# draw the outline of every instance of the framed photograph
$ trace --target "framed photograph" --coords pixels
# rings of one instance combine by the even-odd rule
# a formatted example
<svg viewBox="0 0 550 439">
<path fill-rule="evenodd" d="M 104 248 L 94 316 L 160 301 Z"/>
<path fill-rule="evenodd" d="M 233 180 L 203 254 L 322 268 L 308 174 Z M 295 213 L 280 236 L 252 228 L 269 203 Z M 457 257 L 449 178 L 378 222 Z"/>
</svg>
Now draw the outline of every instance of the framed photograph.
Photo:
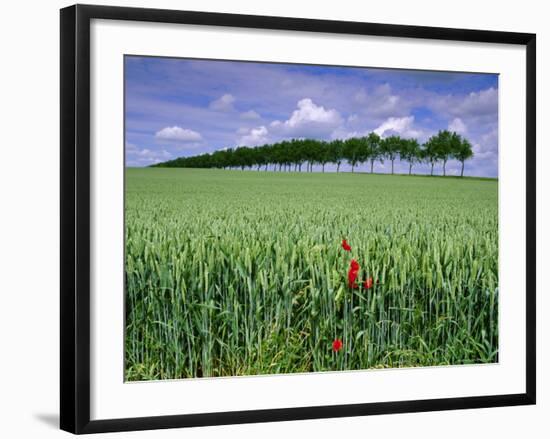
<svg viewBox="0 0 550 439">
<path fill-rule="evenodd" d="M 535 404 L 535 38 L 534 34 L 165 10 L 76 5 L 61 10 L 61 428 L 73 434 Z"/>
</svg>

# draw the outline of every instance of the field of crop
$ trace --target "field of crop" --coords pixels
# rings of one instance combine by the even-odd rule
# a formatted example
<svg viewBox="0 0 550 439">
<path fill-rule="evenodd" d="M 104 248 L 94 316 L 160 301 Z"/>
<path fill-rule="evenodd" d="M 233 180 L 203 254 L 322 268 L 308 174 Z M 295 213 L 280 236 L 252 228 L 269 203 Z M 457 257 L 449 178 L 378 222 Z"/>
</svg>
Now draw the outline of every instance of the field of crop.
<svg viewBox="0 0 550 439">
<path fill-rule="evenodd" d="M 492 180 L 340 173 L 299 173 L 150 168 L 126 170 L 126 380 L 144 380 L 400 367 L 498 362 L 498 181 Z M 349 284 L 348 275 L 353 258 L 359 266 L 357 288 Z M 371 277 L 374 283 L 368 289 L 360 282 Z M 341 247 L 343 237 L 351 245 L 350 252 Z"/>
</svg>

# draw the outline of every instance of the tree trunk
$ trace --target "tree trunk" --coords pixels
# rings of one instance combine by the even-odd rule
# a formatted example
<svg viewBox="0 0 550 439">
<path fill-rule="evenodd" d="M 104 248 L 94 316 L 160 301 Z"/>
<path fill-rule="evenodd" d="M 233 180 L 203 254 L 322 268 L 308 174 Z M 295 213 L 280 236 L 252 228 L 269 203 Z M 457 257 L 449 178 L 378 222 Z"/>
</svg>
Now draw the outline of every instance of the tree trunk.
<svg viewBox="0 0 550 439">
<path fill-rule="evenodd" d="M 279 172 L 281 172 L 282 165 L 280 162 L 279 167 Z"/>
<path fill-rule="evenodd" d="M 354 173 L 354 168 L 355 164 L 352 163 L 352 173 Z"/>
<path fill-rule="evenodd" d="M 322 163 L 322 171 L 324 174 L 325 170 L 325 163 Z"/>
<path fill-rule="evenodd" d="M 264 171 L 267 171 L 268 169 L 268 165 L 266 162 Z"/>
<path fill-rule="evenodd" d="M 339 173 L 340 163 L 339 161 L 337 164 L 337 173 Z"/>
<path fill-rule="evenodd" d="M 371 162 L 371 164 L 370 173 L 373 174 L 373 170 L 374 160 L 369 161 Z"/>
<path fill-rule="evenodd" d="M 244 171 L 244 165 L 241 165 L 241 171 Z"/>
<path fill-rule="evenodd" d="M 412 171 L 412 162 L 410 162 L 409 171 L 409 175 L 411 175 Z"/>
<path fill-rule="evenodd" d="M 299 165 L 299 169 L 298 167 L 299 171 L 300 172 L 301 172 L 302 164 L 301 162 Z"/>
<path fill-rule="evenodd" d="M 392 159 L 391 162 L 392 163 L 391 172 L 392 176 L 394 173 L 394 159 Z"/>
<path fill-rule="evenodd" d="M 443 163 L 443 176 L 446 176 L 446 161 L 448 160 L 444 160 Z"/>
<path fill-rule="evenodd" d="M 464 161 L 462 161 L 461 172 L 461 177 L 463 177 L 464 169 Z"/>
<path fill-rule="evenodd" d="M 431 165 L 431 174 L 429 175 L 433 176 L 433 173 L 434 163 L 432 160 Z"/>
</svg>

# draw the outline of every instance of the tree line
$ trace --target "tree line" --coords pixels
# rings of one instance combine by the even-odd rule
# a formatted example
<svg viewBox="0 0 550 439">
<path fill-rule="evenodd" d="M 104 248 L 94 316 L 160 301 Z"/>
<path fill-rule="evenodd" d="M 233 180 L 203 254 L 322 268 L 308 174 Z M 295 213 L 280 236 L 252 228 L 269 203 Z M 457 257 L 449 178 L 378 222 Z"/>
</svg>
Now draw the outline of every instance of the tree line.
<svg viewBox="0 0 550 439">
<path fill-rule="evenodd" d="M 343 140 L 326 141 L 311 139 L 298 139 L 286 140 L 276 143 L 253 147 L 242 146 L 189 157 L 183 157 L 154 165 L 160 167 L 219 168 L 224 169 L 231 168 L 267 170 L 269 165 L 280 171 L 301 171 L 304 164 L 306 171 L 313 172 L 313 165 L 320 165 L 324 173 L 326 164 L 331 163 L 335 164 L 338 172 L 343 161 L 348 162 L 353 173 L 356 166 L 369 162 L 371 174 L 376 161 L 384 162 L 384 160 L 391 162 L 391 173 L 394 174 L 394 163 L 397 158 L 409 163 L 409 176 L 416 163 L 427 163 L 431 165 L 431 175 L 433 175 L 435 163 L 441 163 L 443 167 L 443 175 L 446 175 L 446 164 L 449 159 L 455 159 L 461 162 L 461 178 L 464 174 L 464 162 L 473 156 L 472 145 L 468 140 L 455 132 L 441 130 L 421 145 L 415 138 L 405 138 L 395 135 L 384 138 L 373 132 L 364 137 L 354 137 Z"/>
</svg>

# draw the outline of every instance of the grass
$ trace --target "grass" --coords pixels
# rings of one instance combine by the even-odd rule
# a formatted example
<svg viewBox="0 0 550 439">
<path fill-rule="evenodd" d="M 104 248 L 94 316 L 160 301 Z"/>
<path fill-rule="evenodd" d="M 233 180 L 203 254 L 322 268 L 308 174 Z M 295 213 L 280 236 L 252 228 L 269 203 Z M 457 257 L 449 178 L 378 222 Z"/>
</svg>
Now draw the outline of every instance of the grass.
<svg viewBox="0 0 550 439">
<path fill-rule="evenodd" d="M 398 367 L 485 363 L 498 361 L 498 181 L 339 173 L 335 174 L 149 168 L 126 170 L 126 379 L 142 380 Z M 372 276 L 376 284 L 369 290 L 348 288 L 347 273 L 352 256 L 361 264 L 360 278 Z M 343 349 L 334 353 L 331 344 L 336 337 L 343 341 Z M 353 249 L 345 253 L 339 244 L 345 236 Z"/>
</svg>

